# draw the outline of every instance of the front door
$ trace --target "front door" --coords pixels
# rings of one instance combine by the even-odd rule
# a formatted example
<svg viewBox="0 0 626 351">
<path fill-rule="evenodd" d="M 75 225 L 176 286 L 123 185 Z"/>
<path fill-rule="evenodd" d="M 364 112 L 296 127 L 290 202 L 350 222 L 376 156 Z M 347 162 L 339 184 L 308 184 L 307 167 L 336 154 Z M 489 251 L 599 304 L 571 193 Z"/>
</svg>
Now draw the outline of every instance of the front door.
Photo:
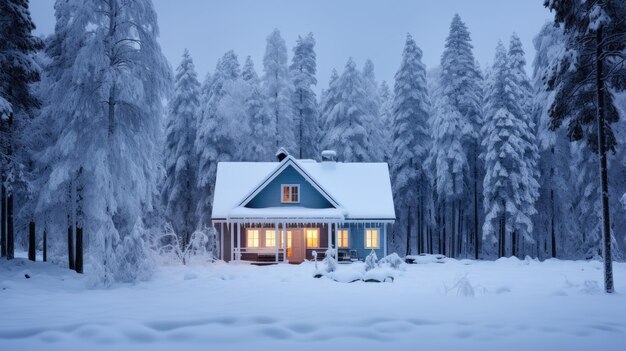
<svg viewBox="0 0 626 351">
<path fill-rule="evenodd" d="M 287 231 L 287 255 L 289 263 L 300 263 L 304 261 L 305 257 L 305 249 L 304 230 L 295 228 Z"/>
</svg>

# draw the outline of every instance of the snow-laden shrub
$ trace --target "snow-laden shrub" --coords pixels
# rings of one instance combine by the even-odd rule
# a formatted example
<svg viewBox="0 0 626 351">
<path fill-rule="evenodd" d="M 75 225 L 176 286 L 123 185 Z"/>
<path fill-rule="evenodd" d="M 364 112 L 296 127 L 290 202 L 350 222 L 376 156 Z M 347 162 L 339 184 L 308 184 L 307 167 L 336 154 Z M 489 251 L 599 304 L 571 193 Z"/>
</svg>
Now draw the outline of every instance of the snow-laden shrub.
<svg viewBox="0 0 626 351">
<path fill-rule="evenodd" d="M 218 254 L 218 248 L 216 232 L 214 228 L 205 227 L 203 230 L 197 230 L 189 236 L 187 242 L 183 242 L 180 238 L 174 231 L 169 223 L 164 226 L 163 233 L 156 238 L 155 245 L 155 250 L 161 262 L 165 264 L 177 264 L 204 263 L 214 261 Z"/>
<path fill-rule="evenodd" d="M 449 287 L 444 284 L 445 293 L 447 294 L 452 291 L 456 291 L 457 296 L 471 297 L 475 297 L 475 290 L 466 275 L 459 277 L 455 280 L 453 286 Z"/>
<path fill-rule="evenodd" d="M 329 249 L 325 251 L 325 256 L 323 260 L 324 268 L 324 270 L 328 273 L 335 271 L 337 267 L 337 262 L 335 256 L 335 252 L 337 251 L 333 249 Z"/>
<path fill-rule="evenodd" d="M 378 265 L 378 259 L 376 254 L 374 250 L 371 250 L 370 255 L 369 253 L 365 260 L 365 270 L 368 271 L 377 267 Z"/>
<path fill-rule="evenodd" d="M 383 265 L 388 266 L 393 269 L 395 270 L 399 270 L 405 264 L 401 257 L 396 253 L 391 253 L 393 254 L 388 255 L 379 260 L 379 265 Z"/>
<path fill-rule="evenodd" d="M 143 227 L 141 219 L 137 220 L 130 235 L 126 236 L 118 247 L 116 254 L 117 268 L 114 275 L 116 281 L 125 282 L 133 282 L 138 280 L 143 281 L 150 279 L 155 269 L 155 263 L 152 255 L 144 239 L 147 234 Z"/>
</svg>

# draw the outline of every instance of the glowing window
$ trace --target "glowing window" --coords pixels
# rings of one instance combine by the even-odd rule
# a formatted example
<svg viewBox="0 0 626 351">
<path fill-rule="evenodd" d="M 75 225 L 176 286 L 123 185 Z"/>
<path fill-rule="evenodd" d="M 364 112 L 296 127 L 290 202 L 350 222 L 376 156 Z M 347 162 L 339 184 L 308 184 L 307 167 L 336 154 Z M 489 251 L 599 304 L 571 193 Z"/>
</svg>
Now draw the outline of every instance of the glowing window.
<svg viewBox="0 0 626 351">
<path fill-rule="evenodd" d="M 371 249 L 375 249 L 379 248 L 379 233 L 378 229 L 366 229 L 365 232 L 365 248 Z"/>
<path fill-rule="evenodd" d="M 291 231 L 287 231 L 287 248 L 290 249 L 292 248 L 292 233 Z"/>
<path fill-rule="evenodd" d="M 306 241 L 307 247 L 312 248 L 318 248 L 319 246 L 319 230 L 317 229 L 306 229 Z"/>
<path fill-rule="evenodd" d="M 265 247 L 275 247 L 276 245 L 276 234 L 275 230 L 266 230 L 265 233 Z"/>
<path fill-rule="evenodd" d="M 282 187 L 282 191 L 281 200 L 284 203 L 299 203 L 299 185 L 295 184 L 295 185 L 284 184 L 280 187 Z"/>
<path fill-rule="evenodd" d="M 348 234 L 348 230 L 346 229 L 342 229 L 337 231 L 337 235 L 338 247 L 345 248 L 349 247 Z"/>
<path fill-rule="evenodd" d="M 257 229 L 247 229 L 246 234 L 247 243 L 247 247 L 252 248 L 258 248 L 259 246 L 259 230 Z"/>
</svg>

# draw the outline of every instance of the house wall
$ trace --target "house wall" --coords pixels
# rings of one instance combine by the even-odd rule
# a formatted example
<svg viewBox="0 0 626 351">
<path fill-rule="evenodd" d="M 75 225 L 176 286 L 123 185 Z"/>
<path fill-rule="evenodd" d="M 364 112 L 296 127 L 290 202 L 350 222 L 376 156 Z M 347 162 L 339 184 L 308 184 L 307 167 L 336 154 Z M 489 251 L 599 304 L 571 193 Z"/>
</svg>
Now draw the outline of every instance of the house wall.
<svg viewBox="0 0 626 351">
<path fill-rule="evenodd" d="M 332 204 L 322 195 L 295 169 L 291 166 L 288 166 L 262 190 L 253 198 L 252 198 L 245 207 L 252 208 L 280 207 L 287 206 L 296 206 L 319 209 L 322 208 L 333 208 Z M 281 203 L 281 184 L 300 184 L 300 203 Z"/>
<path fill-rule="evenodd" d="M 384 241 L 386 238 L 384 237 L 383 224 L 379 225 L 358 223 L 350 223 L 348 224 L 340 225 L 338 229 L 348 229 L 349 233 L 348 234 L 350 250 L 356 250 L 358 259 L 363 261 L 372 250 L 373 249 L 365 248 L 365 229 L 368 228 L 379 229 L 379 248 L 374 250 L 379 259 L 384 256 Z"/>
</svg>

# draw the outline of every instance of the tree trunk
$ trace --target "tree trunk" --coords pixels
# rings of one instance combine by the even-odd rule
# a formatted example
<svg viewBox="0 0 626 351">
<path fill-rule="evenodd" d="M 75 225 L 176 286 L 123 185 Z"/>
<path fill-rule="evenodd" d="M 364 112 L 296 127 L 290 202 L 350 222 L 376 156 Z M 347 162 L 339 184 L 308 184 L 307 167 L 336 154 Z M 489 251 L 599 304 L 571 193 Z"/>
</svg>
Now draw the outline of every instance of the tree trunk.
<svg viewBox="0 0 626 351">
<path fill-rule="evenodd" d="M 407 256 L 411 254 L 410 246 L 411 228 L 411 206 L 409 206 L 407 212 L 407 223 L 406 242 L 406 254 Z"/>
<path fill-rule="evenodd" d="M 14 259 L 14 236 L 13 201 L 13 195 L 11 189 L 8 189 L 7 193 L 7 252 L 6 256 L 8 260 Z"/>
<path fill-rule="evenodd" d="M 82 226 L 77 226 L 76 229 L 76 254 L 75 269 L 77 273 L 83 273 L 83 230 Z"/>
<path fill-rule="evenodd" d="M 448 246 L 446 243 L 446 223 L 447 225 L 446 218 L 446 212 L 448 205 L 447 207 L 444 201 L 443 207 L 441 213 L 441 228 L 443 232 L 441 236 L 441 237 L 443 241 L 441 244 L 443 248 L 443 254 L 444 256 L 448 256 Z"/>
<path fill-rule="evenodd" d="M 556 237 L 554 211 L 555 211 L 554 200 L 554 190 L 552 189 L 550 190 L 551 212 L 551 257 L 555 258 L 556 256 Z"/>
<path fill-rule="evenodd" d="M 73 209 L 72 200 L 72 185 L 71 181 L 68 187 L 67 214 L 67 220 L 68 230 L 67 235 L 68 235 L 67 239 L 68 249 L 68 263 L 69 269 L 73 270 L 75 269 L 74 250 L 74 237 L 72 219 L 72 207 Z"/>
<path fill-rule="evenodd" d="M 606 150 L 605 119 L 605 106 L 604 96 L 605 92 L 603 72 L 603 26 L 600 25 L 596 33 L 596 59 L 597 69 L 596 73 L 597 91 L 597 98 L 598 102 L 597 109 L 598 137 L 598 147 L 600 159 L 601 192 L 604 248 L 603 252 L 604 264 L 604 269 L 605 291 L 612 294 L 614 290 L 612 265 L 611 244 L 611 237 L 608 180 L 608 170 Z"/>
<path fill-rule="evenodd" d="M 0 207 L 0 215 L 1 219 L 0 224 L 0 257 L 5 257 L 7 254 L 7 224 L 6 197 L 5 176 L 3 172 L 0 179 L 1 184 Z"/>
<path fill-rule="evenodd" d="M 35 223 L 36 222 L 32 221 L 29 224 L 29 238 L 28 255 L 28 259 L 32 261 L 36 261 L 36 242 L 35 227 Z"/>
<path fill-rule="evenodd" d="M 76 191 L 76 254 L 75 269 L 77 273 L 83 273 L 83 225 L 84 227 L 83 205 L 82 201 L 83 197 L 83 192 L 82 171 L 82 167 L 80 167 L 78 173 L 76 181 L 77 186 Z"/>
<path fill-rule="evenodd" d="M 474 150 L 474 163 L 473 167 L 474 179 L 473 185 L 474 197 L 474 206 L 473 210 L 474 214 L 474 256 L 477 261 L 479 257 L 479 241 L 478 230 L 479 226 L 478 211 L 478 189 L 477 191 L 478 185 L 478 173 L 477 160 L 478 160 L 476 147 Z"/>
<path fill-rule="evenodd" d="M 461 207 L 461 200 L 459 200 L 458 208 L 457 210 L 459 215 L 458 216 L 458 224 L 457 229 L 459 233 L 459 241 L 457 245 L 459 249 L 458 254 L 460 258 L 463 253 L 463 240 L 465 236 L 464 234 L 463 236 L 463 220 L 462 222 L 463 214 L 463 210 Z"/>
<path fill-rule="evenodd" d="M 43 234 L 43 262 L 47 262 L 47 229 L 48 228 L 44 227 Z"/>
</svg>

